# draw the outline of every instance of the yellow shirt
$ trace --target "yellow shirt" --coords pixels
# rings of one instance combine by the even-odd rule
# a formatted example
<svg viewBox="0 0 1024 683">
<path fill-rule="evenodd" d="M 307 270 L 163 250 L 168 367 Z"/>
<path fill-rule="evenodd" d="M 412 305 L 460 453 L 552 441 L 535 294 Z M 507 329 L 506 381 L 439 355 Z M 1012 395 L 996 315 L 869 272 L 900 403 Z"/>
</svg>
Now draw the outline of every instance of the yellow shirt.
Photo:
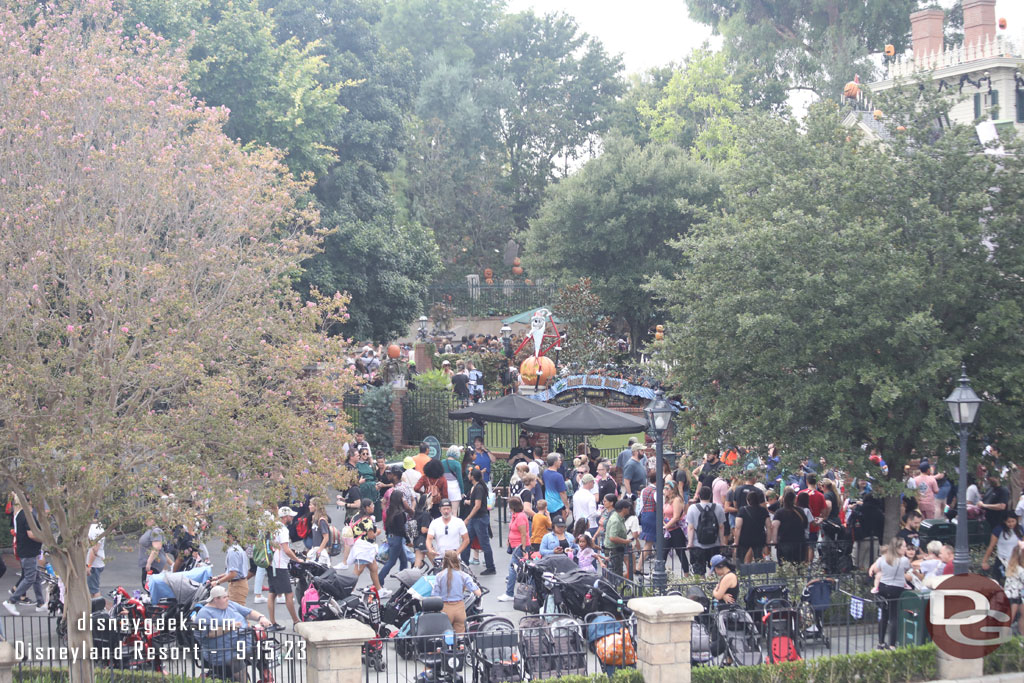
<svg viewBox="0 0 1024 683">
<path fill-rule="evenodd" d="M 544 536 L 552 529 L 552 524 L 550 519 L 545 513 L 536 513 L 532 519 L 531 543 L 539 545 Z"/>
</svg>

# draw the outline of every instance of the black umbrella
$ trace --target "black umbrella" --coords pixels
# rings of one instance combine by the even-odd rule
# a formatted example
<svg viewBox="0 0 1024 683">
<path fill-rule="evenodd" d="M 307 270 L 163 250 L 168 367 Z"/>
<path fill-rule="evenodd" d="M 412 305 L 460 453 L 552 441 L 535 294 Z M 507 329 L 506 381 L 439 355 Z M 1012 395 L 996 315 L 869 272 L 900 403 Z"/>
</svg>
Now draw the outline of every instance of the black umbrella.
<svg viewBox="0 0 1024 683">
<path fill-rule="evenodd" d="M 548 404 L 542 401 L 527 398 L 518 394 L 509 394 L 498 399 L 477 403 L 449 412 L 449 419 L 458 420 L 473 419 L 483 422 L 518 423 L 537 417 L 564 411 L 562 407 Z"/>
<path fill-rule="evenodd" d="M 629 434 L 645 431 L 648 425 L 646 419 L 587 403 L 582 403 L 552 414 L 534 418 L 524 422 L 522 426 L 530 431 L 572 435 L 602 435 Z"/>
</svg>

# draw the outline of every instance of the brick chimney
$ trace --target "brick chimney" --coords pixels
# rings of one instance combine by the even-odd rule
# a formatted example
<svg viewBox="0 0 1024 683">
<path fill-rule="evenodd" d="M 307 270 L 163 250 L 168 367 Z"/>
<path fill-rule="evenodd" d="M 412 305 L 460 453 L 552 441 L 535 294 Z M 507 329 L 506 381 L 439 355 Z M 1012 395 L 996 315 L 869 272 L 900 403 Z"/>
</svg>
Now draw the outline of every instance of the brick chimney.
<svg viewBox="0 0 1024 683">
<path fill-rule="evenodd" d="M 965 40 L 965 47 L 971 48 L 980 44 L 984 44 L 995 39 L 996 33 L 996 23 L 995 10 L 996 0 L 962 0 L 963 11 Z"/>
<path fill-rule="evenodd" d="M 944 38 L 943 33 L 944 11 L 940 9 L 927 9 L 912 13 L 910 17 L 912 32 L 912 45 L 914 60 L 919 63 L 925 61 L 931 55 L 938 54 L 943 51 Z M 965 6 L 971 0 L 965 0 Z"/>
</svg>

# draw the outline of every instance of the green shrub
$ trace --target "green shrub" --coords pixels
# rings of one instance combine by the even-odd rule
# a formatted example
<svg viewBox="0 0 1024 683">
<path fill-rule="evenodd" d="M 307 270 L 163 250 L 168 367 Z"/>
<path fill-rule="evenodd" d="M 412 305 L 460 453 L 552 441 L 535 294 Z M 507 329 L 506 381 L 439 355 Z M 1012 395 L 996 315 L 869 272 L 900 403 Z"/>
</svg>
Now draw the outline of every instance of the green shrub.
<svg viewBox="0 0 1024 683">
<path fill-rule="evenodd" d="M 1004 644 L 996 651 L 984 659 L 984 675 L 1024 671 L 1024 639 L 1016 637 Z"/>
<path fill-rule="evenodd" d="M 393 395 L 390 386 L 366 388 L 361 399 L 360 420 L 359 426 L 365 431 L 366 438 L 374 452 L 383 455 L 390 455 L 393 451 L 394 444 L 393 435 L 394 415 L 391 407 Z"/>
<path fill-rule="evenodd" d="M 604 674 L 578 675 L 569 675 L 551 679 L 547 679 L 548 683 L 643 683 L 643 677 L 640 671 L 636 669 L 619 669 L 611 676 Z"/>
<path fill-rule="evenodd" d="M 451 387 L 451 383 L 447 375 L 443 371 L 439 370 L 430 370 L 417 374 L 413 380 L 417 390 L 430 391 L 449 391 Z"/>
<path fill-rule="evenodd" d="M 507 460 L 503 460 L 494 458 L 492 465 L 492 485 L 504 487 L 509 485 L 512 469 Z"/>
<path fill-rule="evenodd" d="M 900 683 L 933 680 L 937 674 L 937 647 L 931 643 L 923 646 L 886 651 L 877 651 L 776 664 L 766 664 L 749 667 L 694 667 L 690 676 L 693 683 L 857 683 L 863 682 L 878 683 Z"/>
</svg>

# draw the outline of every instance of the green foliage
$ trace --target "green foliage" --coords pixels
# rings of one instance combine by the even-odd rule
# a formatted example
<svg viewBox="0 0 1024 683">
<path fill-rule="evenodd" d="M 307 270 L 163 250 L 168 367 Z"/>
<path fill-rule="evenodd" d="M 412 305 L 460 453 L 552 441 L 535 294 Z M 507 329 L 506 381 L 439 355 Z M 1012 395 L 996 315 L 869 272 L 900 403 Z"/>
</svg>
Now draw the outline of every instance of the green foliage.
<svg viewBox="0 0 1024 683">
<path fill-rule="evenodd" d="M 789 91 L 794 89 L 811 90 L 823 99 L 838 96 L 844 83 L 858 73 L 868 82 L 875 69 L 867 58 L 870 53 L 881 53 L 886 44 L 893 44 L 900 53 L 909 45 L 909 16 L 918 6 L 917 0 L 870 0 L 866 2 L 818 2 L 814 0 L 774 0 L 770 4 L 759 0 L 687 0 L 691 17 L 708 24 L 724 38 L 725 51 L 735 68 L 751 103 L 772 107 L 783 105 Z"/>
<path fill-rule="evenodd" d="M 619 669 L 611 676 L 602 673 L 587 675 L 570 675 L 547 679 L 551 683 L 643 683 L 643 676 L 641 672 L 633 667 L 626 669 Z"/>
<path fill-rule="evenodd" d="M 861 443 L 880 446 L 895 477 L 912 450 L 943 454 L 953 435 L 942 399 L 954 385 L 960 359 L 967 359 L 974 384 L 989 398 L 980 411 L 981 433 L 997 435 L 1010 449 L 1020 434 L 1020 360 L 1022 237 L 1021 161 L 1017 152 L 999 159 L 978 153 L 974 130 L 957 126 L 935 137 L 934 114 L 950 104 L 912 86 L 885 105 L 889 125 L 907 125 L 906 141 L 874 146 L 841 125 L 841 113 L 829 102 L 814 108 L 803 126 L 764 117 L 745 126 L 740 139 L 749 156 L 725 177 L 726 195 L 704 225 L 677 243 L 683 257 L 678 276 L 653 287 L 670 305 L 672 326 L 663 357 L 684 396 L 692 398 L 702 445 L 716 443 L 723 433 L 734 443 L 782 443 L 788 459 L 812 452 L 862 458 Z"/>
<path fill-rule="evenodd" d="M 592 366 L 602 366 L 610 361 L 617 349 L 606 329 L 610 321 L 605 317 L 601 298 L 592 292 L 592 280 L 588 276 L 568 285 L 560 291 L 553 305 L 554 314 L 564 322 L 566 339 L 562 344 L 561 360 L 567 364 L 574 364 L 583 370 Z"/>
<path fill-rule="evenodd" d="M 439 369 L 433 369 L 427 371 L 421 372 L 416 375 L 414 380 L 417 390 L 432 391 L 451 391 L 451 383 L 449 377 Z"/>
<path fill-rule="evenodd" d="M 501 384 L 501 376 L 507 365 L 505 355 L 496 353 L 469 353 L 459 354 L 455 353 L 443 354 L 434 355 L 433 364 L 435 368 L 440 369 L 444 360 L 448 360 L 453 371 L 456 370 L 457 362 L 473 361 L 475 368 L 483 373 L 483 384 L 488 390 L 499 388 Z"/>
<path fill-rule="evenodd" d="M 903 683 L 932 680 L 937 677 L 937 647 L 932 643 L 923 646 L 827 657 L 791 662 L 745 667 L 692 667 L 691 672 L 692 683 L 804 683 L 856 683 L 862 681 L 889 683 Z"/>
<path fill-rule="evenodd" d="M 675 273 L 676 266 L 667 242 L 686 234 L 717 195 L 717 182 L 705 166 L 691 160 L 684 151 L 669 143 L 641 148 L 631 141 L 617 137 L 606 140 L 604 154 L 552 188 L 526 235 L 526 261 L 534 272 L 543 272 L 563 282 L 600 273 L 592 283 L 592 292 L 600 297 L 606 312 L 627 321 L 635 350 L 654 322 L 657 308 L 653 298 L 641 288 L 651 275 Z"/>
<path fill-rule="evenodd" d="M 492 465 L 492 483 L 496 486 L 508 486 L 512 473 L 512 469 L 507 460 L 495 459 Z"/>
<path fill-rule="evenodd" d="M 361 396 L 360 427 L 364 429 L 366 438 L 374 453 L 391 454 L 394 445 L 393 438 L 394 415 L 392 409 L 393 394 L 391 388 L 387 385 L 379 387 L 367 387 Z"/>
<path fill-rule="evenodd" d="M 988 675 L 1001 673 L 1018 672 L 1024 671 L 1024 639 L 1016 637 L 1001 646 L 993 653 L 985 657 L 984 664 L 984 674 Z"/>
</svg>

